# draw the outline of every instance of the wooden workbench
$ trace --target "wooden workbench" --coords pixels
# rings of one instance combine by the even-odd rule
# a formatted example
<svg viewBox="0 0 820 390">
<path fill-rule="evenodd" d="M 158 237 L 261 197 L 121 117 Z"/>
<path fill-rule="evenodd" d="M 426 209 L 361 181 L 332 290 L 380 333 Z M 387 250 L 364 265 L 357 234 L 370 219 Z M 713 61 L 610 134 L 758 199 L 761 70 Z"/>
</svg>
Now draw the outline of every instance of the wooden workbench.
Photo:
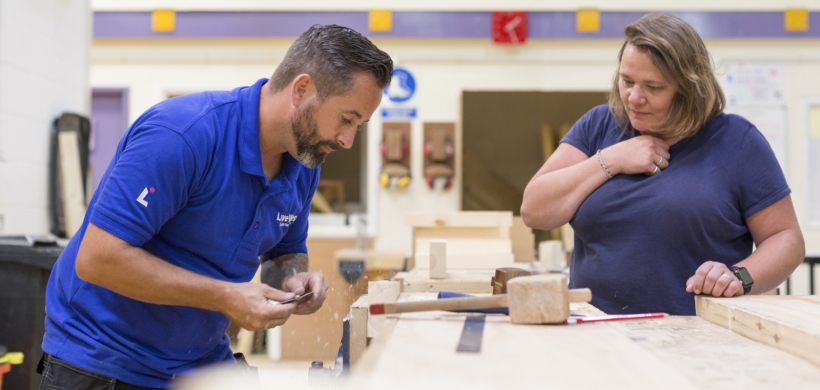
<svg viewBox="0 0 820 390">
<path fill-rule="evenodd" d="M 359 362 L 353 367 L 345 386 L 350 389 L 524 389 L 528 388 L 571 389 L 637 388 L 690 389 L 698 388 L 737 389 L 820 389 L 820 368 L 800 358 L 741 336 L 698 317 L 670 317 L 657 320 L 567 325 L 528 326 L 510 324 L 507 316 L 493 315 L 487 316 L 481 353 L 457 353 L 456 349 L 466 315 L 443 312 L 422 312 L 388 316 L 383 330 L 372 341 Z M 399 300 L 435 299 L 433 293 L 402 293 Z M 598 314 L 597 309 L 584 304 L 572 308 Z"/>
</svg>

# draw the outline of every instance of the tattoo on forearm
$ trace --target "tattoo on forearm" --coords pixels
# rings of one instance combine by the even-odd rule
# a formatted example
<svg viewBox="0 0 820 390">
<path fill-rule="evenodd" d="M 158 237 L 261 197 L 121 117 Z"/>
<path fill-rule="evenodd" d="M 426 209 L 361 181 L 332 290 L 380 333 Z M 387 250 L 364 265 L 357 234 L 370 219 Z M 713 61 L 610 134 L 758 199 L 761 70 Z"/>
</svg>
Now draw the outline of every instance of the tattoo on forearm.
<svg viewBox="0 0 820 390">
<path fill-rule="evenodd" d="M 269 268 L 263 265 L 262 278 L 262 282 L 276 289 L 282 289 L 282 285 L 285 278 L 301 272 L 307 272 L 308 266 L 308 256 L 304 253 L 294 253 L 278 257 L 267 262 L 270 264 Z"/>
</svg>

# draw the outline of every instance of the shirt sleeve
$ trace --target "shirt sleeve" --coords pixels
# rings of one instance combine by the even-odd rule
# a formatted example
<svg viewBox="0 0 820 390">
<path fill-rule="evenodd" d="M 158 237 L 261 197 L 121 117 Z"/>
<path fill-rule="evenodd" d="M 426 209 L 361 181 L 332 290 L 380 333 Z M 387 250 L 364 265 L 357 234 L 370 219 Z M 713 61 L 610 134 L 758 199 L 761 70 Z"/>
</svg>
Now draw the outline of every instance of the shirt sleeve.
<svg viewBox="0 0 820 390">
<path fill-rule="evenodd" d="M 569 144 L 577 148 L 588 156 L 592 156 L 596 151 L 592 150 L 591 139 L 592 141 L 591 132 L 591 118 L 595 109 L 593 109 L 584 114 L 572 127 L 564 138 L 560 142 Z"/>
<path fill-rule="evenodd" d="M 756 127 L 752 126 L 742 140 L 739 160 L 737 164 L 739 172 L 737 177 L 740 197 L 740 209 L 746 219 L 788 195 L 791 191 L 787 184 L 781 168 L 769 144 Z"/>
<path fill-rule="evenodd" d="M 263 254 L 263 259 L 274 259 L 283 255 L 295 253 L 307 253 L 306 241 L 308 234 L 308 217 L 310 213 L 312 200 L 318 185 L 320 168 L 312 169 L 313 177 L 303 207 L 295 221 L 289 228 L 287 232 L 276 246 Z"/>
<path fill-rule="evenodd" d="M 98 198 L 91 212 L 90 221 L 101 228 L 135 246 L 141 246 L 158 233 L 164 224 L 185 206 L 194 186 L 197 167 L 195 155 L 192 148 L 182 135 L 176 131 L 162 126 L 146 125 L 133 129 L 127 139 L 106 180 L 98 190 Z"/>
</svg>

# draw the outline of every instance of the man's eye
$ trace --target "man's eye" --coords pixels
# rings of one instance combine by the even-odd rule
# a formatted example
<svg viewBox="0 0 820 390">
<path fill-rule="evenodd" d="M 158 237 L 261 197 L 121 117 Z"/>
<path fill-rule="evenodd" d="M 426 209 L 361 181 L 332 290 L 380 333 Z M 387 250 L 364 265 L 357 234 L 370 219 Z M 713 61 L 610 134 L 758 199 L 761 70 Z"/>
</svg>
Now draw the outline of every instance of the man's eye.
<svg viewBox="0 0 820 390">
<path fill-rule="evenodd" d="M 351 122 L 353 121 L 344 117 L 342 117 L 342 123 L 346 125 L 353 123 Z"/>
</svg>

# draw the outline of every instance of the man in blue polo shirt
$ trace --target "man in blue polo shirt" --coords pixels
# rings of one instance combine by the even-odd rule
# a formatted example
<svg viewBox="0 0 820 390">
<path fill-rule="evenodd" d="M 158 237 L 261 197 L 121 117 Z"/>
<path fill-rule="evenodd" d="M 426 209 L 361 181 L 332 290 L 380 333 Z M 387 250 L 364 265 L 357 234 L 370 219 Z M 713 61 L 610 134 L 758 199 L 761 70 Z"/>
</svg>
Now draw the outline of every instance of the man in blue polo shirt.
<svg viewBox="0 0 820 390">
<path fill-rule="evenodd" d="M 392 59 L 359 33 L 344 27 L 314 25 L 296 40 L 270 80 L 224 92 L 206 92 L 170 99 L 153 107 L 136 120 L 121 141 L 116 154 L 91 201 L 84 222 L 55 265 L 47 289 L 42 388 L 79 389 L 125 389 L 170 387 L 174 378 L 194 368 L 234 360 L 225 331 L 230 321 L 252 331 L 283 325 L 291 314 L 310 314 L 321 308 L 327 287 L 320 272 L 307 273 L 306 242 L 310 204 L 319 179 L 319 166 L 330 151 L 352 146 L 358 126 L 367 121 L 380 103 L 383 89 L 390 83 Z M 262 284 L 249 283 L 260 264 L 260 256 L 273 262 Z M 308 291 L 314 294 L 304 303 L 277 303 Z"/>
</svg>

